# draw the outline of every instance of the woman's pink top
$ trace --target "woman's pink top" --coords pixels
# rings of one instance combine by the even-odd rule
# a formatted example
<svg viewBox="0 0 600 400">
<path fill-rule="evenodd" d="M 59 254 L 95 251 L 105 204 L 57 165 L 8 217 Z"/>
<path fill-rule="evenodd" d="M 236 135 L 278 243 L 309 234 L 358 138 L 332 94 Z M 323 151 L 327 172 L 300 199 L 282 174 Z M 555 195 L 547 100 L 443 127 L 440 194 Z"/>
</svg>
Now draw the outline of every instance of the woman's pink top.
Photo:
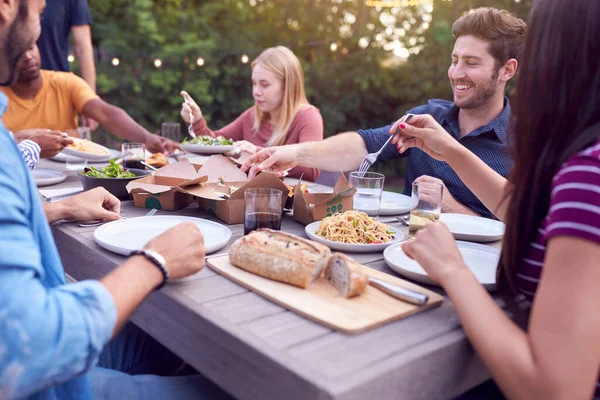
<svg viewBox="0 0 600 400">
<path fill-rule="evenodd" d="M 193 125 L 194 132 L 198 135 L 221 136 L 232 139 L 235 141 L 245 140 L 257 146 L 259 149 L 265 147 L 272 135 L 273 131 L 273 127 L 270 121 L 264 121 L 257 132 L 253 129 L 254 123 L 254 108 L 252 107 L 243 113 L 234 121 L 220 130 L 213 131 L 208 127 L 205 119 L 203 118 Z M 319 141 L 323 140 L 323 121 L 319 110 L 313 106 L 308 106 L 303 109 L 298 111 L 290 127 L 284 145 L 313 141 Z M 289 174 L 290 177 L 299 178 L 303 175 L 303 180 L 313 181 L 316 180 L 319 174 L 319 170 L 315 168 L 301 167 L 294 167 Z"/>
</svg>

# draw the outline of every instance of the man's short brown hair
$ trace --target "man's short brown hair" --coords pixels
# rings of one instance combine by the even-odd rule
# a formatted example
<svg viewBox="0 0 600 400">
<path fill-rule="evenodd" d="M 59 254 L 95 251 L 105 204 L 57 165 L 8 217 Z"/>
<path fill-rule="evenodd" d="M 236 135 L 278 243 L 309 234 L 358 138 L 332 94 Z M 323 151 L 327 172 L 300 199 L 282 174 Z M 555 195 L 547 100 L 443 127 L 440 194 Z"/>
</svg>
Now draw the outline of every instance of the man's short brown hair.
<svg viewBox="0 0 600 400">
<path fill-rule="evenodd" d="M 453 25 L 452 32 L 455 39 L 459 38 L 460 36 L 471 35 L 489 42 L 489 52 L 494 57 L 497 70 L 510 59 L 520 59 L 525 44 L 526 24 L 523 20 L 519 18 L 507 11 L 493 8 L 483 7 L 471 10 L 458 19 Z"/>
</svg>

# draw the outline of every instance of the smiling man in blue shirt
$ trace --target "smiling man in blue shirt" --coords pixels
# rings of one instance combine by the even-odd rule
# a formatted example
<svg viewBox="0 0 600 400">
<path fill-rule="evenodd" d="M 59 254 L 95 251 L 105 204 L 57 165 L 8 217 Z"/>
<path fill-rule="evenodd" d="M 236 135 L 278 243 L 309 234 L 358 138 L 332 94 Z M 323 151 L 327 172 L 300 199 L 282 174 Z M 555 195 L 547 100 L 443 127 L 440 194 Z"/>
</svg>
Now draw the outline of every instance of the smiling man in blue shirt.
<svg viewBox="0 0 600 400">
<path fill-rule="evenodd" d="M 453 102 L 442 100 L 430 100 L 427 104 L 408 111 L 413 114 L 430 114 L 457 140 L 472 151 L 497 172 L 506 177 L 514 166 L 506 141 L 506 131 L 510 117 L 510 104 L 505 96 L 506 84 L 517 73 L 518 59 L 524 45 L 526 29 L 525 22 L 505 11 L 489 8 L 474 9 L 456 21 L 453 26 L 453 34 L 456 39 L 448 75 L 453 91 Z M 392 124 L 379 128 L 342 133 L 322 141 L 279 147 L 266 148 L 254 155 L 242 166 L 242 170 L 250 170 L 250 177 L 262 170 L 281 172 L 298 165 L 333 171 L 343 170 L 348 171 L 356 170 L 365 156 L 380 149 L 389 137 Z M 379 157 L 378 161 L 408 156 L 405 193 L 410 195 L 413 180 L 439 180 L 445 185 L 442 211 L 479 215 L 492 218 L 492 214 L 460 180 L 456 174 L 444 163 L 435 160 L 418 149 L 412 148 L 403 155 L 390 143 Z"/>
</svg>

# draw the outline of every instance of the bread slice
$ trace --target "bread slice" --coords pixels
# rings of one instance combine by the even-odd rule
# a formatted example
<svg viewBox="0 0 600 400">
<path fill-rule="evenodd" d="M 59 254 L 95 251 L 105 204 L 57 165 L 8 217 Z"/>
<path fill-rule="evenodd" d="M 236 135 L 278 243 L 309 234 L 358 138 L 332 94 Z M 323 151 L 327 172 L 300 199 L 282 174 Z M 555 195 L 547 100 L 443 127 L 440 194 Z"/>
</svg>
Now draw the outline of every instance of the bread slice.
<svg viewBox="0 0 600 400">
<path fill-rule="evenodd" d="M 361 265 L 351 258 L 341 253 L 333 253 L 329 258 L 325 271 L 325 276 L 330 283 L 337 289 L 342 296 L 349 298 L 360 295 L 365 291 L 368 284 L 368 277 L 363 271 Z"/>
<path fill-rule="evenodd" d="M 253 232 L 237 240 L 232 246 L 229 253 L 229 259 L 231 264 L 252 273 L 274 280 L 287 283 L 298 287 L 305 288 L 312 282 L 321 276 L 323 268 L 331 252 L 329 248 L 315 242 L 278 231 L 267 229 L 262 229 Z"/>
</svg>

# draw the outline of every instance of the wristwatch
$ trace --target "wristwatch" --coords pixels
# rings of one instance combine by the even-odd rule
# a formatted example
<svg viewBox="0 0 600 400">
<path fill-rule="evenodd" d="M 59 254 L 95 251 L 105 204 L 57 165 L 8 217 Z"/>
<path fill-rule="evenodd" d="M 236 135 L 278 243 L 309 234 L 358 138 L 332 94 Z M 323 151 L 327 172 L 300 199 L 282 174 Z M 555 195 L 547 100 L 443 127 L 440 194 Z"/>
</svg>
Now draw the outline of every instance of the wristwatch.
<svg viewBox="0 0 600 400">
<path fill-rule="evenodd" d="M 143 249 L 139 250 L 131 251 L 130 256 L 140 255 L 145 257 L 148 260 L 160 270 L 163 276 L 163 280 L 159 286 L 157 286 L 155 290 L 159 290 L 166 285 L 169 279 L 168 272 L 166 266 L 166 261 L 162 255 L 155 251 L 148 249 Z"/>
</svg>

